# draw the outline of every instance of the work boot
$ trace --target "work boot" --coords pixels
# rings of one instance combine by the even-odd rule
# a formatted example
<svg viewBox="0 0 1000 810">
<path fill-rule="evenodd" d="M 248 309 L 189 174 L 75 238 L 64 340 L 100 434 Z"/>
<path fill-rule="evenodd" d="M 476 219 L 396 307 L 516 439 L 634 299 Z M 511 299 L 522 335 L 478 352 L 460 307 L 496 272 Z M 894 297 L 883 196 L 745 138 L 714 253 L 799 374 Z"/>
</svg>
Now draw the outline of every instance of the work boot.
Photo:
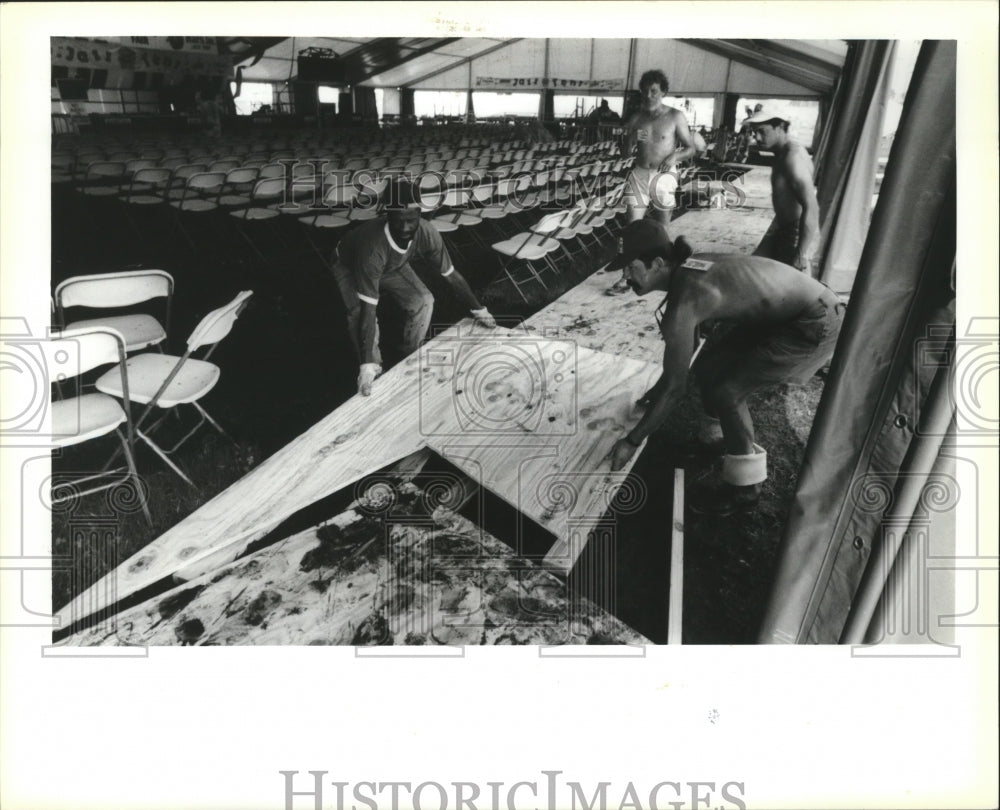
<svg viewBox="0 0 1000 810">
<path fill-rule="evenodd" d="M 755 507 L 759 501 L 760 495 L 760 485 L 737 486 L 725 482 L 721 487 L 715 488 L 700 486 L 694 488 L 690 503 L 691 510 L 697 514 L 722 517 L 733 515 Z"/>
</svg>

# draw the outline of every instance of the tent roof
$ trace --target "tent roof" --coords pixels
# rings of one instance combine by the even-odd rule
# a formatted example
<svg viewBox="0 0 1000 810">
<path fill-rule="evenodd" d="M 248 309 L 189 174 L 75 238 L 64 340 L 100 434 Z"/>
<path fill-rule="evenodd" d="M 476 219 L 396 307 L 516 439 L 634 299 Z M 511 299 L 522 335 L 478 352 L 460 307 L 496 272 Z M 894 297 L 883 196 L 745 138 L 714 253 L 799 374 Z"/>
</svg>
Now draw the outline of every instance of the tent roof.
<svg viewBox="0 0 1000 810">
<path fill-rule="evenodd" d="M 339 62 L 347 84 L 424 89 L 463 89 L 469 87 L 476 75 L 504 76 L 541 75 L 542 63 L 548 67 L 548 75 L 562 77 L 621 78 L 629 73 L 629 55 L 635 42 L 637 72 L 661 64 L 671 79 L 672 89 L 681 92 L 735 92 L 814 96 L 830 93 L 842 68 L 848 45 L 843 40 L 583 39 L 415 38 L 308 37 L 304 38 L 220 37 L 220 50 L 233 56 L 235 64 L 243 66 L 243 81 L 284 82 L 297 76 L 297 56 L 308 49 L 317 49 Z M 698 62 L 697 70 L 685 70 L 681 65 Z"/>
</svg>

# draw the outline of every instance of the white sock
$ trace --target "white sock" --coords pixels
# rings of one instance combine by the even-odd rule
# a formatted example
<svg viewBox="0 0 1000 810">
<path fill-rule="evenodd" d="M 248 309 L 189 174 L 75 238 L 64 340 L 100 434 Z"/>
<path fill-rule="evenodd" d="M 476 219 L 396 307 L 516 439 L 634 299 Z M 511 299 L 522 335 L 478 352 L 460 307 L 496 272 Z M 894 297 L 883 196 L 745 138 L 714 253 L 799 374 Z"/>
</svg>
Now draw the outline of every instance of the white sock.
<svg viewBox="0 0 1000 810">
<path fill-rule="evenodd" d="M 721 477 L 724 482 L 737 486 L 748 486 L 761 483 L 767 479 L 767 453 L 760 445 L 754 444 L 754 452 L 746 455 L 738 455 L 726 454 L 723 458 L 723 465 Z"/>
</svg>

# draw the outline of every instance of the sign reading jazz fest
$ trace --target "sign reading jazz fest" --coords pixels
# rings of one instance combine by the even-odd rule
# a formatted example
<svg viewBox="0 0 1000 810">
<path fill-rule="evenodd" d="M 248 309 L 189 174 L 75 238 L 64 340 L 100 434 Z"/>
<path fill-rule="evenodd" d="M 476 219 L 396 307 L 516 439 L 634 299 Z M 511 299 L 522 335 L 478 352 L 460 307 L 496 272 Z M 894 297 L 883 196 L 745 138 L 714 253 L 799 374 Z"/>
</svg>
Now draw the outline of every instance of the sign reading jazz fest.
<svg viewBox="0 0 1000 810">
<path fill-rule="evenodd" d="M 475 83 L 477 88 L 488 88 L 500 90 L 526 89 L 572 90 L 605 92 L 610 91 L 623 91 L 625 87 L 624 79 L 570 79 L 535 77 L 490 77 L 478 76 Z"/>
<path fill-rule="evenodd" d="M 229 76 L 232 71 L 232 58 L 218 55 L 213 37 L 124 37 L 86 38 L 52 37 L 50 41 L 51 65 L 72 68 L 88 68 L 94 70 L 108 70 L 110 74 L 120 71 L 139 71 L 165 74 L 170 76 L 199 75 Z"/>
</svg>

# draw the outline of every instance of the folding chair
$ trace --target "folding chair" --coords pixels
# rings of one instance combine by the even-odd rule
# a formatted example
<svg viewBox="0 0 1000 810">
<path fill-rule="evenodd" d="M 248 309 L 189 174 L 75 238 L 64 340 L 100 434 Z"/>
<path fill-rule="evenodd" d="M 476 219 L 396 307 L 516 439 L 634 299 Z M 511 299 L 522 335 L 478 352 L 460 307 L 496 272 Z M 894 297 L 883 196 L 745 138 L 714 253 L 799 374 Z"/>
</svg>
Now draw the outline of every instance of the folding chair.
<svg viewBox="0 0 1000 810">
<path fill-rule="evenodd" d="M 549 289 L 533 266 L 534 262 L 543 262 L 557 274 L 559 269 L 551 263 L 550 254 L 560 249 L 560 240 L 547 236 L 563 226 L 567 212 L 561 211 L 546 215 L 529 231 L 520 233 L 511 238 L 491 245 L 492 249 L 507 259 L 501 259 L 501 270 L 515 287 L 518 293 L 527 304 L 528 300 L 521 290 L 521 286 L 532 280 L 537 281 L 543 288 Z M 520 261 L 529 272 L 530 277 L 518 280 L 510 270 Z"/>
<path fill-rule="evenodd" d="M 185 215 L 202 215 L 216 210 L 219 206 L 217 200 L 226 181 L 226 174 L 222 172 L 201 172 L 189 176 L 179 198 L 170 200 L 169 204 L 174 211 L 174 226 L 179 229 L 193 251 L 197 251 L 197 245 L 193 236 L 185 225 Z M 189 217 L 188 225 L 193 221 Z"/>
<path fill-rule="evenodd" d="M 84 172 L 78 191 L 88 196 L 97 197 L 103 197 L 114 196 L 120 193 L 122 185 L 125 179 L 126 165 L 124 161 L 97 161 L 88 164 Z"/>
<path fill-rule="evenodd" d="M 282 176 L 260 179 L 256 182 L 250 196 L 250 203 L 248 207 L 232 210 L 227 213 L 235 222 L 236 231 L 262 261 L 266 261 L 266 256 L 250 234 L 251 224 L 269 222 L 273 228 L 274 222 L 280 215 L 277 207 L 284 200 L 286 188 L 286 179 Z M 273 235 L 284 245 L 277 229 L 273 229 Z"/>
<path fill-rule="evenodd" d="M 186 351 L 182 356 L 148 353 L 133 356 L 117 368 L 106 373 L 97 380 L 96 387 L 100 392 L 147 406 L 135 421 L 135 434 L 146 444 L 180 477 L 193 487 L 193 482 L 170 457 L 207 422 L 224 437 L 233 441 L 217 422 L 205 411 L 198 401 L 213 389 L 221 374 L 219 367 L 207 361 L 218 344 L 230 331 L 253 291 L 241 291 L 231 302 L 207 314 L 195 328 L 188 339 Z M 199 415 L 197 423 L 169 449 L 160 448 L 150 436 L 166 419 L 173 409 L 186 404 L 192 405 Z M 143 430 L 154 408 L 160 409 L 164 412 Z M 191 356 L 200 349 L 207 349 L 199 360 Z"/>
<path fill-rule="evenodd" d="M 43 343 L 45 355 L 54 359 L 61 356 L 74 358 L 77 392 L 75 396 L 52 401 L 51 408 L 52 444 L 59 449 L 100 438 L 114 432 L 121 444 L 120 451 L 125 454 L 126 474 L 79 491 L 76 486 L 115 476 L 119 471 L 106 469 L 101 472 L 78 477 L 71 481 L 59 481 L 53 488 L 51 499 L 53 505 L 120 485 L 130 479 L 134 480 L 143 513 L 151 526 L 152 520 L 135 464 L 134 447 L 135 432 L 128 395 L 128 381 L 124 371 L 126 360 L 124 337 L 114 329 L 103 325 L 55 332 L 52 338 Z M 118 365 L 106 375 L 111 379 L 117 377 L 117 384 L 125 395 L 122 403 L 106 393 L 80 394 L 79 376 L 93 369 L 113 363 Z M 120 429 L 123 424 L 127 427 L 124 436 Z M 60 489 L 69 490 L 64 494 L 58 494 Z"/>
<path fill-rule="evenodd" d="M 166 339 L 170 320 L 174 282 L 170 273 L 157 269 L 134 270 L 77 276 L 62 281 L 56 288 L 54 296 L 58 321 L 67 330 L 104 328 L 115 330 L 124 338 L 126 352 L 132 352 L 158 345 Z M 79 320 L 65 325 L 65 310 L 72 307 L 84 307 L 92 309 L 110 309 L 131 306 L 157 298 L 166 298 L 166 307 L 163 325 L 152 315 L 141 313 L 129 314 Z"/>
</svg>

